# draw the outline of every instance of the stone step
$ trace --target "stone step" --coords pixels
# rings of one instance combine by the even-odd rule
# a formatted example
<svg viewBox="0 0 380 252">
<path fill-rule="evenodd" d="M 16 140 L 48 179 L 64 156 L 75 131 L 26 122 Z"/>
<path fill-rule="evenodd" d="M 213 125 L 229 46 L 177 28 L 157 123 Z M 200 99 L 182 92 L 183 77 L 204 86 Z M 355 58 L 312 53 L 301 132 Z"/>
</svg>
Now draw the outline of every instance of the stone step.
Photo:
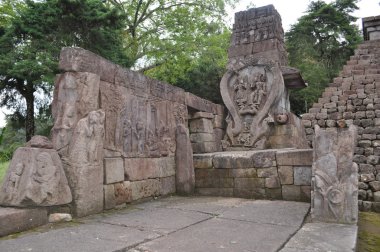
<svg viewBox="0 0 380 252">
<path fill-rule="evenodd" d="M 0 237 L 19 232 L 28 230 L 48 223 L 48 216 L 46 208 L 22 209 L 6 207 L 0 207 Z"/>
</svg>

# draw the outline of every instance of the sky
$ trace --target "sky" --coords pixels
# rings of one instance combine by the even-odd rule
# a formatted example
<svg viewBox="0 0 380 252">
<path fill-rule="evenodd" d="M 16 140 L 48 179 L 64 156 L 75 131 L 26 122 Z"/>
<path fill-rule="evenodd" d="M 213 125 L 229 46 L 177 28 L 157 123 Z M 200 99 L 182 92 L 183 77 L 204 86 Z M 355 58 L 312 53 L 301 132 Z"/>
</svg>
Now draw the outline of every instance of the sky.
<svg viewBox="0 0 380 252">
<path fill-rule="evenodd" d="M 257 7 L 273 4 L 281 16 L 282 20 L 282 24 L 285 32 L 288 31 L 291 25 L 296 23 L 298 18 L 304 15 L 310 0 L 241 0 L 239 4 L 233 9 L 229 9 L 230 22 L 233 22 L 234 13 L 241 11 L 246 10 L 248 5 L 252 3 Z M 359 10 L 355 11 L 353 15 L 359 18 L 357 22 L 357 26 L 361 27 L 361 19 L 364 17 L 375 16 L 380 15 L 380 0 L 360 0 L 358 3 Z M 0 128 L 5 126 L 5 113 L 11 113 L 4 109 L 0 109 Z M 331 2 L 331 0 L 327 0 L 324 2 Z"/>
</svg>

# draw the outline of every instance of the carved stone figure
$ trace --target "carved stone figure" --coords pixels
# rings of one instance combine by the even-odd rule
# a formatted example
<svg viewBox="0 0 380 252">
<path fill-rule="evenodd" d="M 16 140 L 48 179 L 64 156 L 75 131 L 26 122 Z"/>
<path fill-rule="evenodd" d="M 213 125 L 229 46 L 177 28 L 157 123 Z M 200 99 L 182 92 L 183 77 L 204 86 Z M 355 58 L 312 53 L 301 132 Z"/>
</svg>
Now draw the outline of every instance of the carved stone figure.
<svg viewBox="0 0 380 252">
<path fill-rule="evenodd" d="M 280 107 L 280 103 L 285 95 L 285 87 L 278 63 L 272 61 L 264 58 L 249 57 L 237 63 L 223 77 L 220 87 L 223 100 L 229 112 L 227 123 L 227 140 L 231 146 L 241 146 L 251 148 L 264 148 L 268 130 L 268 123 L 273 116 Z"/>
<path fill-rule="evenodd" d="M 144 154 L 145 146 L 145 125 L 141 119 L 138 119 L 133 130 L 133 132 L 134 136 L 137 141 L 137 152 L 140 156 Z"/>
<path fill-rule="evenodd" d="M 45 149 L 24 147 L 20 147 L 15 152 L 6 176 L 4 180 L 0 195 L 0 205 L 21 207 L 38 206 L 50 206 L 71 203 L 72 197 L 65 174 L 63 170 L 62 164 L 57 151 L 50 149 Z"/>
<path fill-rule="evenodd" d="M 315 127 L 314 154 L 314 159 L 312 169 L 312 184 L 314 190 L 312 192 L 312 208 L 311 212 L 313 220 L 343 223 L 356 223 L 358 216 L 358 182 L 357 178 L 358 174 L 358 168 L 356 164 L 352 162 L 354 150 L 356 145 L 355 141 L 357 132 L 355 126 L 351 125 L 348 129 L 337 129 L 321 130 L 318 125 Z"/>
<path fill-rule="evenodd" d="M 98 144 L 100 139 L 104 139 L 104 121 L 105 115 L 103 111 L 99 110 L 97 111 L 91 111 L 88 116 L 80 120 L 79 121 L 75 129 L 73 141 L 70 143 L 69 156 L 71 162 L 76 163 L 95 163 L 99 161 L 99 154 L 102 150 Z"/>
</svg>

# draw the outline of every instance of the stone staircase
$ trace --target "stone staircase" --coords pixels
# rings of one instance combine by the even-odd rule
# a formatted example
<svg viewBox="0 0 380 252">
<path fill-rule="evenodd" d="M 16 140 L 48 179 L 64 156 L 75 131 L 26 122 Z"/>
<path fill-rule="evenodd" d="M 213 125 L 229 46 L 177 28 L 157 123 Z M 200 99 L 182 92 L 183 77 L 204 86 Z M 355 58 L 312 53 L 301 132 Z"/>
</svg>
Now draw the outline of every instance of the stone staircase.
<svg viewBox="0 0 380 252">
<path fill-rule="evenodd" d="M 360 176 L 359 185 L 359 210 L 380 212 L 380 126 L 380 40 L 372 40 L 361 43 L 348 61 L 339 75 L 324 91 L 321 98 L 309 109 L 309 113 L 303 115 L 302 117 L 306 132 L 308 141 L 312 144 L 314 133 L 314 126 L 318 125 L 323 128 L 327 128 L 344 127 L 348 125 L 353 124 L 358 127 L 358 142 L 355 151 L 354 161 L 358 164 Z"/>
</svg>

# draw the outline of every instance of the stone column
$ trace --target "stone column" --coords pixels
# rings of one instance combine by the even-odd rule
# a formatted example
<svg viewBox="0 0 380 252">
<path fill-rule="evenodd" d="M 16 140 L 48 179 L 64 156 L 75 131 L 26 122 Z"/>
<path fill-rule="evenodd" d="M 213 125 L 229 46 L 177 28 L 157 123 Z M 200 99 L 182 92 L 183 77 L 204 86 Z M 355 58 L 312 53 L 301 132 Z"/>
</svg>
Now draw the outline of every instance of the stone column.
<svg viewBox="0 0 380 252">
<path fill-rule="evenodd" d="M 348 224 L 357 222 L 358 216 L 358 169 L 357 164 L 353 162 L 354 149 L 356 145 L 356 141 L 357 131 L 355 126 L 351 125 L 348 129 L 346 128 L 341 129 L 333 128 L 322 130 L 319 126 L 315 126 L 314 153 L 314 157 L 312 169 L 312 200 L 311 213 L 312 219 L 318 221 L 342 223 Z"/>
<path fill-rule="evenodd" d="M 176 151 L 175 155 L 176 167 L 176 192 L 179 194 L 193 194 L 195 186 L 195 178 L 193 160 L 193 153 L 187 128 L 182 124 L 178 124 L 176 128 Z"/>
</svg>

